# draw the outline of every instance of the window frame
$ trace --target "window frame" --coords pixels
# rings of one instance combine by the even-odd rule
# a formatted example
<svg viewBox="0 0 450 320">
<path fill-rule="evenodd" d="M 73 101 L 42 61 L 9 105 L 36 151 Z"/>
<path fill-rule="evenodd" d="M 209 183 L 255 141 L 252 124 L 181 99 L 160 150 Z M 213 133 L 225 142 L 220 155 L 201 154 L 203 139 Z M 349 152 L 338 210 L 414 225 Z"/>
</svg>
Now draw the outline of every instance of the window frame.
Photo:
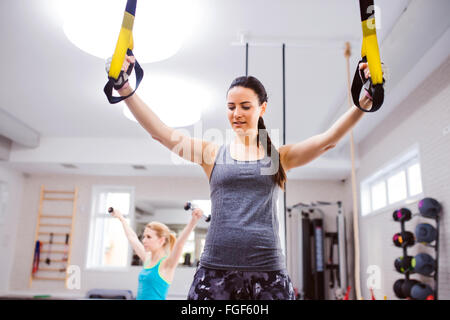
<svg viewBox="0 0 450 320">
<path fill-rule="evenodd" d="M 388 211 L 398 209 L 398 208 L 415 202 L 423 198 L 424 193 L 423 176 L 420 154 L 418 145 L 416 145 L 406 152 L 390 161 L 379 169 L 373 174 L 360 183 L 359 199 L 360 216 L 364 218 Z M 402 199 L 390 204 L 389 201 L 389 186 L 388 179 L 403 171 L 405 173 L 406 193 L 406 198 Z M 408 168 L 415 164 L 418 164 L 420 169 L 420 176 L 422 191 L 415 195 L 410 195 L 409 177 Z M 383 180 L 385 184 L 386 200 L 386 205 L 373 211 L 372 188 L 373 186 Z M 369 198 L 369 205 L 370 209 L 368 213 L 363 213 L 362 193 L 366 190 L 368 190 Z"/>
<path fill-rule="evenodd" d="M 86 245 L 86 254 L 85 267 L 87 271 L 114 272 L 126 272 L 130 271 L 133 253 L 130 243 L 127 241 L 128 252 L 127 253 L 127 260 L 125 266 L 96 266 L 91 264 L 90 258 L 92 251 L 96 251 L 91 247 L 91 242 L 94 241 L 94 232 L 96 227 L 97 219 L 117 219 L 107 215 L 103 216 L 96 211 L 97 206 L 99 199 L 99 194 L 107 192 L 123 192 L 130 193 L 130 206 L 128 214 L 129 215 L 123 216 L 129 220 L 130 227 L 134 230 L 135 220 L 135 186 L 119 185 L 93 185 L 91 191 L 91 206 L 89 218 L 89 232 L 88 241 Z"/>
</svg>

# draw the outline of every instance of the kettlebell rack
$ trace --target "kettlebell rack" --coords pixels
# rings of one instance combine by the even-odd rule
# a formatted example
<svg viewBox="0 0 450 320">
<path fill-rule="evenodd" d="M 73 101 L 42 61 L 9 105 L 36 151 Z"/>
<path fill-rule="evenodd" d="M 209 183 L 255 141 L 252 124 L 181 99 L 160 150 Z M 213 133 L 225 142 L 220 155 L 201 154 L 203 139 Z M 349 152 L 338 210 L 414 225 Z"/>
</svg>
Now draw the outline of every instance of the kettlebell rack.
<svg viewBox="0 0 450 320">
<path fill-rule="evenodd" d="M 404 235 L 408 232 L 405 228 L 405 223 L 415 216 L 422 216 L 423 218 L 435 220 L 436 224 L 436 239 L 434 240 L 435 244 L 433 245 L 424 242 L 420 242 L 421 245 L 428 247 L 434 248 L 435 254 L 435 269 L 433 275 L 420 274 L 423 276 L 433 278 L 435 283 L 434 290 L 433 289 L 434 300 L 438 300 L 439 266 L 439 230 L 440 220 L 439 214 L 440 208 L 436 215 L 432 216 L 426 216 L 422 214 L 418 213 L 411 215 L 410 214 L 410 218 L 397 220 L 400 224 L 401 228 L 401 235 Z M 403 261 L 407 260 L 409 256 L 408 255 L 407 248 L 416 244 L 417 243 L 414 239 L 414 244 L 410 245 L 406 242 L 402 243 L 403 258 L 402 256 Z M 415 273 L 414 269 L 406 268 L 403 273 L 405 277 L 405 281 L 410 281 L 410 275 Z M 406 209 L 400 209 L 401 211 Z M 394 211 L 394 214 L 398 211 Z"/>
</svg>

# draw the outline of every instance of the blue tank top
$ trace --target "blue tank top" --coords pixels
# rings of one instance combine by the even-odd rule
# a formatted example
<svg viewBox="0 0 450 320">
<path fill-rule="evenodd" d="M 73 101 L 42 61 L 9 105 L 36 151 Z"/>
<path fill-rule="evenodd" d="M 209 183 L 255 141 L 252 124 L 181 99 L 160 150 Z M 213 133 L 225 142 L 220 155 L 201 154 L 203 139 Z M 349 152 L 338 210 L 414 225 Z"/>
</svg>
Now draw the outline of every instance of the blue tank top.
<svg viewBox="0 0 450 320">
<path fill-rule="evenodd" d="M 277 214 L 278 186 L 271 175 L 266 173 L 271 165 L 271 158 L 266 154 L 264 158 L 256 161 L 241 161 L 231 158 L 229 145 L 222 145 L 218 151 L 210 178 L 210 195 L 212 208 L 210 225 L 206 237 L 204 249 L 200 261 L 201 265 L 208 268 L 227 270 L 258 271 L 274 271 L 286 269 L 285 261 L 280 244 L 279 233 L 279 226 Z"/>
<path fill-rule="evenodd" d="M 167 257 L 163 257 L 154 267 L 148 268 L 144 266 L 139 275 L 139 279 L 138 290 L 136 300 L 164 300 L 166 299 L 170 283 L 161 277 L 160 272 L 160 265 L 163 259 Z"/>
</svg>

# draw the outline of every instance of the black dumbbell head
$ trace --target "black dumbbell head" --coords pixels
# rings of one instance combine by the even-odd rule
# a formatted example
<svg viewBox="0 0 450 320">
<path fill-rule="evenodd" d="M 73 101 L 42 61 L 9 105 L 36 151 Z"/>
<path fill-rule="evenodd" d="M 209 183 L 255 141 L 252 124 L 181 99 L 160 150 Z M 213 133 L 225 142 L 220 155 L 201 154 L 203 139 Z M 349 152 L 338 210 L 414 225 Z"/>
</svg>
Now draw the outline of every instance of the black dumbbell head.
<svg viewBox="0 0 450 320">
<path fill-rule="evenodd" d="M 436 267 L 436 263 L 434 259 L 428 254 L 424 253 L 420 253 L 414 257 L 415 263 L 414 268 L 414 272 L 424 275 L 430 275 L 435 271 Z"/>
<path fill-rule="evenodd" d="M 437 232 L 435 228 L 431 225 L 426 223 L 421 223 L 416 226 L 415 230 L 415 234 L 417 242 L 428 243 L 435 241 L 437 236 Z"/>
<path fill-rule="evenodd" d="M 408 231 L 407 231 L 400 233 L 396 233 L 393 237 L 393 242 L 395 246 L 400 247 L 404 247 L 413 246 L 415 243 L 415 239 L 414 234 Z"/>
<path fill-rule="evenodd" d="M 419 281 L 412 279 L 408 279 L 410 280 L 405 280 L 402 285 L 402 287 L 401 289 L 404 297 L 407 298 L 411 298 L 411 290 L 415 285 L 420 283 Z"/>
<path fill-rule="evenodd" d="M 440 203 L 436 200 L 432 198 L 425 198 L 421 200 L 420 200 L 418 204 L 418 208 L 421 215 L 428 218 L 436 218 L 440 211 L 441 211 L 441 207 Z"/>
<path fill-rule="evenodd" d="M 394 264 L 395 268 L 398 272 L 403 274 L 404 273 L 407 271 L 411 271 L 410 272 L 414 270 L 415 262 L 414 257 L 410 256 L 405 256 L 407 257 L 400 257 L 396 259 L 395 258 Z"/>
<path fill-rule="evenodd" d="M 417 283 L 419 284 L 415 284 L 411 289 L 411 298 L 418 300 L 426 300 L 429 296 L 434 294 L 433 290 L 429 285 L 421 283 Z"/>
<path fill-rule="evenodd" d="M 191 202 L 186 202 L 184 206 L 184 210 L 187 210 L 185 211 L 192 209 L 192 205 Z"/>
<path fill-rule="evenodd" d="M 394 283 L 393 288 L 395 294 L 398 298 L 403 299 L 407 297 L 403 294 L 402 288 L 403 284 L 405 281 L 405 279 L 399 279 Z"/>
<path fill-rule="evenodd" d="M 394 221 L 399 221 L 399 222 L 403 221 L 407 221 L 411 219 L 412 215 L 411 211 L 409 209 L 405 208 L 400 208 L 402 209 L 395 210 L 393 213 L 393 217 Z"/>
</svg>

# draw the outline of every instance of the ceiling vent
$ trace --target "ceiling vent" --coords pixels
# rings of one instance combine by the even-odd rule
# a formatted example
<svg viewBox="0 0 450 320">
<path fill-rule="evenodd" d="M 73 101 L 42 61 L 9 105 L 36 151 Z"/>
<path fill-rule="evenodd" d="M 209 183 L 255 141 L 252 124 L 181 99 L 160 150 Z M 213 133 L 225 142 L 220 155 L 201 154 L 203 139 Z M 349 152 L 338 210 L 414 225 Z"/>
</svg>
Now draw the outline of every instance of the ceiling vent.
<svg viewBox="0 0 450 320">
<path fill-rule="evenodd" d="M 78 167 L 72 164 L 61 164 L 64 168 L 71 169 L 77 169 Z"/>
<path fill-rule="evenodd" d="M 133 165 L 133 167 L 132 165 L 133 169 L 138 170 L 147 170 L 145 166 L 143 165 Z"/>
</svg>

